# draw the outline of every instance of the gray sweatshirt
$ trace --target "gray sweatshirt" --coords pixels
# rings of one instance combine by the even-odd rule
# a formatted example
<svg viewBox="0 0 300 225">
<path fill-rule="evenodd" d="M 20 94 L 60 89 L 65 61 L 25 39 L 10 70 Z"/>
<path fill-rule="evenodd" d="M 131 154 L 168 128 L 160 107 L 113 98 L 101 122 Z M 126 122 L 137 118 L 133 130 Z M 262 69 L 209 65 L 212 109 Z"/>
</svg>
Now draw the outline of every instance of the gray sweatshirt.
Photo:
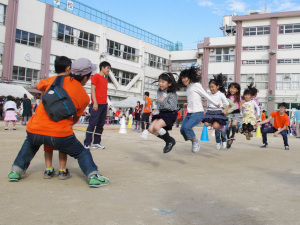
<svg viewBox="0 0 300 225">
<path fill-rule="evenodd" d="M 177 111 L 178 107 L 177 108 L 178 100 L 178 95 L 175 93 L 168 93 L 165 91 L 161 91 L 159 88 L 157 91 L 157 109 L 160 111 Z M 161 96 L 164 96 L 165 98 L 163 102 L 160 101 Z"/>
</svg>

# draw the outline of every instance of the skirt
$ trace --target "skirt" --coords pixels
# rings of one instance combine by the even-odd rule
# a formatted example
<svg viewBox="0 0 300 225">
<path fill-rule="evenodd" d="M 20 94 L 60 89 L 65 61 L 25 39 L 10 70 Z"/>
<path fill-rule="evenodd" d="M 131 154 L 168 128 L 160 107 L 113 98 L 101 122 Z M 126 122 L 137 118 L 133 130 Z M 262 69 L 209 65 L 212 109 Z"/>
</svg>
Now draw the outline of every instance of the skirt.
<svg viewBox="0 0 300 225">
<path fill-rule="evenodd" d="M 207 111 L 202 120 L 203 123 L 206 122 L 210 123 L 217 122 L 221 125 L 224 126 L 226 125 L 226 121 L 228 121 L 228 119 L 222 112 L 222 110 L 207 110 Z"/>
<path fill-rule="evenodd" d="M 255 125 L 257 123 L 255 115 L 251 114 L 247 114 L 249 115 L 244 115 L 242 123 L 244 124 L 248 124 L 248 123 L 252 125 Z"/>
<path fill-rule="evenodd" d="M 15 116 L 15 111 L 11 110 L 5 112 L 5 116 L 4 121 L 17 121 L 16 114 Z"/>
<path fill-rule="evenodd" d="M 232 121 L 236 121 L 240 123 L 242 122 L 243 118 L 240 114 L 241 113 L 230 113 L 229 116 Z"/>
<path fill-rule="evenodd" d="M 165 130 L 172 130 L 173 125 L 176 121 L 177 117 L 177 111 L 160 111 L 159 114 L 155 115 L 152 117 L 152 121 L 154 121 L 156 119 L 160 119 L 164 120 L 165 124 L 166 122 L 166 127 L 163 127 L 167 129 Z"/>
<path fill-rule="evenodd" d="M 135 119 L 136 121 L 140 121 L 141 117 L 140 119 L 140 114 L 138 113 L 135 114 Z"/>
</svg>

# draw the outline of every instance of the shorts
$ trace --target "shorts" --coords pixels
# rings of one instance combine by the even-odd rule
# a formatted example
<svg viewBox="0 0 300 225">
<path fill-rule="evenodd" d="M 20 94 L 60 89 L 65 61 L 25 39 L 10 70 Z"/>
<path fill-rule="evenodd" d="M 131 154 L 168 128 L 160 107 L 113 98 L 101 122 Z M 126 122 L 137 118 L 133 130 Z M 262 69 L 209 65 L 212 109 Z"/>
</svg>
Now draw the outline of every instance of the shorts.
<svg viewBox="0 0 300 225">
<path fill-rule="evenodd" d="M 166 128 L 166 130 L 172 130 L 173 125 L 176 121 L 178 114 L 177 116 L 177 111 L 160 111 L 159 114 L 155 115 L 152 117 L 152 121 L 154 121 L 156 119 L 161 119 L 166 123 L 166 127 L 163 128 Z"/>
</svg>

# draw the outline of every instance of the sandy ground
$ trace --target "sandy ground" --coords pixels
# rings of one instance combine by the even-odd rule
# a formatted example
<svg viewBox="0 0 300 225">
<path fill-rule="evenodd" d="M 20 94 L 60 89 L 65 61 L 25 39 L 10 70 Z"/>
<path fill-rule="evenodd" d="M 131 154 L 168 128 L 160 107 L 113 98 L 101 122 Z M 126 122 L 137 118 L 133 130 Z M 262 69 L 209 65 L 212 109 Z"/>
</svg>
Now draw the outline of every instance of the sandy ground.
<svg viewBox="0 0 300 225">
<path fill-rule="evenodd" d="M 290 151 L 284 151 L 282 138 L 269 136 L 269 149 L 260 149 L 261 138 L 254 138 L 250 141 L 246 141 L 245 137 L 240 134 L 230 150 L 216 150 L 214 139 L 209 131 L 210 142 L 202 142 L 200 153 L 191 153 L 191 143 L 183 140 L 178 128 L 174 128 L 171 134 L 177 140 L 177 144 L 169 154 L 162 154 L 164 143 L 150 134 L 147 140 L 141 139 L 140 134 L 129 129 L 127 134 L 119 134 L 117 125 L 105 126 L 106 130 L 103 135 L 102 144 L 106 146 L 105 150 L 91 150 L 94 160 L 102 173 L 110 179 L 110 185 L 96 189 L 89 188 L 76 160 L 72 158 L 68 158 L 68 167 L 72 173 L 72 178 L 64 181 L 60 180 L 56 177 L 48 180 L 43 179 L 44 166 L 44 158 L 42 149 L 37 153 L 25 175 L 17 184 L 8 182 L 7 175 L 14 160 L 25 138 L 25 126 L 18 125 L 16 130 L 4 131 L 4 123 L 0 122 L 0 140 L 1 144 L 0 157 L 0 225 L 15 224 L 45 225 L 52 224 L 79 224 L 105 224 L 109 225 L 124 224 L 132 225 L 153 224 L 196 224 L 213 225 L 217 224 L 226 225 L 240 224 L 259 225 L 295 225 L 300 223 L 300 140 L 289 136 Z M 75 131 L 79 140 L 83 142 L 85 133 L 81 131 Z M 54 158 L 54 167 L 58 170 L 58 155 L 55 151 Z M 202 134 L 199 127 L 195 128 L 198 138 Z"/>
</svg>

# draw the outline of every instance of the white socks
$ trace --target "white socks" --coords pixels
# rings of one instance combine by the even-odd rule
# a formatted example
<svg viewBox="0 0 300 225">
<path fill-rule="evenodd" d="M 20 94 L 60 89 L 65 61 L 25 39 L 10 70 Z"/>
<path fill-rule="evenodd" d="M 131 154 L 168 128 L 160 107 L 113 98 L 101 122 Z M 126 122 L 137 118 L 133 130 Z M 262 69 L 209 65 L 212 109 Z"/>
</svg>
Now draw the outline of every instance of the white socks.
<svg viewBox="0 0 300 225">
<path fill-rule="evenodd" d="M 161 136 L 164 136 L 162 135 L 166 134 L 166 130 L 162 128 L 158 131 L 154 133 L 156 133 Z"/>
</svg>

